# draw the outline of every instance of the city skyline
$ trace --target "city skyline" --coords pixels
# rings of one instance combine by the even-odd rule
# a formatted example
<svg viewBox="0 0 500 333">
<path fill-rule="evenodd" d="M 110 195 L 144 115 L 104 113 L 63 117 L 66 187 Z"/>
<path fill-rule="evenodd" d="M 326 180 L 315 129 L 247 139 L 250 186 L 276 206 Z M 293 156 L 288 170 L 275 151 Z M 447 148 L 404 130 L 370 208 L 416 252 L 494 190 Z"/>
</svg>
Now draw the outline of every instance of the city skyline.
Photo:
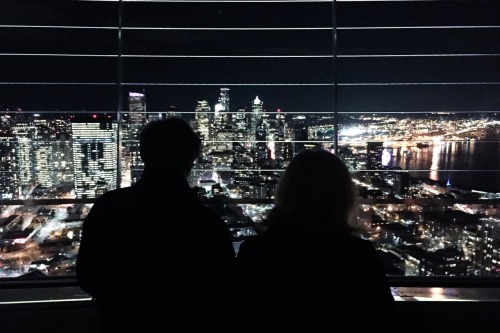
<svg viewBox="0 0 500 333">
<path fill-rule="evenodd" d="M 282 112 L 265 112 L 265 102 L 257 96 L 244 108 L 235 108 L 231 88 L 219 88 L 217 99 L 212 105 L 206 100 L 197 100 L 197 105 L 187 118 L 202 137 L 204 144 L 200 162 L 194 169 L 207 169 L 222 172 L 255 172 L 259 170 L 281 170 L 293 155 L 308 145 L 322 147 L 333 151 L 335 140 L 339 145 L 339 153 L 354 173 L 373 169 L 394 168 L 409 171 L 416 177 L 460 185 L 466 189 L 485 190 L 489 192 L 500 192 L 500 184 L 486 181 L 489 174 L 497 177 L 499 160 L 486 157 L 485 144 L 494 147 L 498 144 L 498 114 L 494 113 L 475 116 L 443 113 L 417 117 L 412 114 L 387 114 L 377 115 L 353 114 L 344 119 L 337 119 L 339 133 L 335 132 L 334 118 L 332 114 L 313 113 L 308 115 Z M 4 196 L 15 198 L 9 174 L 13 175 L 24 186 L 55 186 L 58 178 L 63 183 L 74 178 L 76 192 L 92 198 L 93 187 L 100 183 L 99 191 L 132 184 L 141 176 L 142 164 L 138 152 L 138 133 L 146 122 L 172 115 L 185 116 L 181 111 L 172 108 L 163 112 L 147 112 L 148 96 L 141 92 L 129 92 L 129 98 L 121 118 L 121 129 L 122 151 L 117 151 L 118 137 L 116 119 L 110 115 L 99 116 L 86 112 L 74 115 L 63 113 L 51 113 L 55 118 L 47 118 L 48 114 L 27 113 L 28 118 L 17 118 L 24 112 L 14 111 L 11 118 L 6 117 L 9 113 L 2 114 L 3 131 L 11 130 L 13 134 L 4 134 L 3 143 L 5 153 L 13 162 L 4 162 Z M 96 149 L 106 158 L 100 162 L 89 154 L 84 171 L 76 172 L 79 161 L 75 156 L 90 153 Z M 83 182 L 81 176 L 99 165 L 108 166 Z M 193 182 L 213 179 L 210 172 Z M 17 153 L 8 153 L 6 147 L 18 145 Z M 443 155 L 456 150 L 451 160 Z M 101 137 L 100 129 L 109 129 L 109 133 Z M 473 160 L 466 165 L 459 161 L 464 158 Z M 374 143 L 374 151 L 370 158 L 370 142 Z M 61 139 L 58 150 L 51 146 Z M 428 148 L 420 149 L 417 144 L 425 144 Z M 116 165 L 119 152 L 122 164 Z M 368 162 L 375 157 L 378 163 Z M 474 178 L 485 179 L 478 183 Z M 239 143 L 241 147 L 235 147 L 233 143 Z M 107 144 L 107 152 L 102 151 Z M 68 175 L 75 171 L 75 176 Z M 96 163 L 92 168 L 90 163 Z"/>
</svg>

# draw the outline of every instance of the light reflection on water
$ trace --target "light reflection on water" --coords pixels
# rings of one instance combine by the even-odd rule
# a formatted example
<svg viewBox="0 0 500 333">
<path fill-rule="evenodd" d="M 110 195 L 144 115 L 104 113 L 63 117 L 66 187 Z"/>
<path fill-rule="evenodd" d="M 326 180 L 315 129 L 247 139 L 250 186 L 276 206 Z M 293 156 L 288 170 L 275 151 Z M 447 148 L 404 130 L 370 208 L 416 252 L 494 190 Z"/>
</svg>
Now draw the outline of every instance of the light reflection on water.
<svg viewBox="0 0 500 333">
<path fill-rule="evenodd" d="M 412 177 L 426 178 L 445 183 L 450 179 L 451 185 L 463 187 L 469 189 L 474 189 L 492 192 L 500 192 L 500 141 L 462 141 L 458 142 L 443 142 L 434 143 L 425 148 L 414 148 L 409 158 L 400 157 L 393 160 L 393 166 L 398 166 L 405 170 L 423 170 L 411 172 Z"/>
</svg>

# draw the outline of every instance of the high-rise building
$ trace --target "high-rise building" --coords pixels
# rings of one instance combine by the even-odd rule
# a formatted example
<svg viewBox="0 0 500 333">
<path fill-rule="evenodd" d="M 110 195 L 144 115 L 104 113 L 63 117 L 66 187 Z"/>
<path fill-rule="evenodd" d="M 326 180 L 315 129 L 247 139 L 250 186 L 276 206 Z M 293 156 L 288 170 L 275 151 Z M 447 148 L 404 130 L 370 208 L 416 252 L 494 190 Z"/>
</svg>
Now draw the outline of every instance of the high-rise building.
<svg viewBox="0 0 500 333">
<path fill-rule="evenodd" d="M 367 142 L 367 159 L 366 168 L 369 170 L 379 170 L 383 169 L 382 166 L 382 157 L 384 149 L 383 142 Z"/>
<path fill-rule="evenodd" d="M 36 128 L 33 122 L 18 121 L 13 127 L 13 132 L 17 142 L 16 157 L 18 169 L 19 184 L 21 187 L 21 196 L 27 195 L 36 184 L 35 157 L 34 143 L 36 136 Z"/>
<path fill-rule="evenodd" d="M 400 170 L 402 171 L 395 171 L 393 175 L 394 178 L 393 183 L 393 189 L 395 194 L 403 195 L 407 193 L 410 185 L 410 176 L 409 172 L 405 170 Z"/>
<path fill-rule="evenodd" d="M 274 155 L 276 166 L 279 168 L 284 166 L 288 160 L 289 162 L 293 156 L 293 150 L 292 139 L 290 133 L 290 126 L 286 120 L 285 113 L 280 109 L 278 109 L 275 114 L 274 127 L 273 135 L 274 141 Z"/>
<path fill-rule="evenodd" d="M 35 115 L 34 124 L 36 128 L 35 136 L 33 144 L 34 154 L 34 163 L 36 174 L 36 181 L 39 186 L 46 188 L 54 186 L 58 181 L 57 179 L 53 178 L 52 169 L 53 154 L 51 141 L 53 134 L 49 126 L 49 120 L 41 118 L 38 114 Z"/>
<path fill-rule="evenodd" d="M 144 93 L 133 92 L 129 92 L 128 103 L 129 112 L 128 127 L 131 129 L 130 134 L 134 137 L 132 138 L 137 138 L 140 131 L 147 121 L 146 101 L 146 97 Z"/>
<path fill-rule="evenodd" d="M 208 161 L 208 155 L 212 147 L 211 127 L 213 120 L 213 116 L 211 113 L 211 108 L 207 100 L 200 100 L 196 103 L 194 120 L 191 123 L 193 128 L 199 136 L 201 140 L 201 152 L 199 157 L 195 162 L 195 164 L 188 178 L 188 182 L 194 186 L 198 186 L 198 182 L 201 180 L 211 179 L 212 174 L 211 165 Z"/>
<path fill-rule="evenodd" d="M 305 122 L 306 119 L 304 115 L 295 115 L 293 119 L 293 154 L 294 156 L 306 149 L 306 143 L 308 140 L 308 128 Z"/>
<path fill-rule="evenodd" d="M 220 94 L 218 99 L 218 103 L 214 107 L 214 128 L 215 132 L 221 131 L 226 129 L 229 124 L 230 116 L 229 111 L 230 113 L 230 105 L 229 88 L 220 88 Z M 216 132 L 214 136 L 217 136 Z"/>
<path fill-rule="evenodd" d="M 264 102 L 259 99 L 257 95 L 256 97 L 253 101 L 251 106 L 250 127 L 249 125 L 250 132 L 250 136 L 252 142 L 253 140 L 253 146 L 257 145 L 256 144 L 257 128 L 264 118 L 263 103 Z"/>
<path fill-rule="evenodd" d="M 246 147 L 251 146 L 250 138 L 249 136 L 248 125 L 250 118 L 245 107 L 241 107 L 236 110 L 233 118 L 235 137 L 236 141 L 240 142 Z"/>
<path fill-rule="evenodd" d="M 257 155 L 257 162 L 260 167 L 270 159 L 270 151 L 268 148 L 268 142 L 267 138 L 268 132 L 268 127 L 266 122 L 262 118 L 257 125 L 255 135 L 256 142 L 255 144 Z"/>
<path fill-rule="evenodd" d="M 96 191 L 102 192 L 103 182 L 110 189 L 115 188 L 117 179 L 117 167 L 116 163 L 117 151 L 117 124 L 113 122 L 110 118 L 93 116 L 95 117 L 80 117 L 72 119 L 71 125 L 73 136 L 73 158 L 74 172 L 75 190 L 77 198 L 91 198 L 96 197 Z"/>
<path fill-rule="evenodd" d="M 229 109 L 229 88 L 221 88 L 218 102 L 214 108 L 214 119 L 212 127 L 211 126 L 210 136 L 212 143 L 211 149 L 213 153 L 219 154 L 225 151 L 231 151 L 232 147 L 232 143 L 235 139 L 235 133 L 232 124 L 230 124 Z"/>
<path fill-rule="evenodd" d="M 219 100 L 218 100 L 222 107 L 222 110 L 227 113 L 230 112 L 230 107 L 229 90 L 231 89 L 227 88 L 221 88 L 220 91 L 220 95 Z"/>
<path fill-rule="evenodd" d="M 211 112 L 211 108 L 207 100 L 198 100 L 195 109 L 195 122 L 193 127 L 200 137 L 203 144 L 211 140 L 210 134 Z"/>
<path fill-rule="evenodd" d="M 478 226 L 478 234 L 480 241 L 477 248 L 476 255 L 476 264 L 481 270 L 481 274 L 485 276 L 500 276 L 500 218 L 491 216 L 480 218 L 480 223 Z"/>
<path fill-rule="evenodd" d="M 57 133 L 54 139 L 51 143 L 52 147 L 52 156 L 51 177 L 56 180 L 54 183 L 67 183 L 74 182 L 74 175 L 73 168 L 71 136 L 67 133 Z"/>
<path fill-rule="evenodd" d="M 19 183 L 18 174 L 16 171 L 16 150 L 17 146 L 14 135 L 8 130 L 0 130 L 0 199 L 10 199 L 18 197 L 18 191 Z"/>
<path fill-rule="evenodd" d="M 128 186 L 135 183 L 141 176 L 143 168 L 143 164 L 139 152 L 139 134 L 148 121 L 146 107 L 146 97 L 144 93 L 133 92 L 129 92 L 128 103 L 129 112 L 123 114 L 121 134 L 122 138 L 121 165 L 121 187 Z"/>
<path fill-rule="evenodd" d="M 54 180 L 55 184 L 63 183 L 67 184 L 74 183 L 73 175 L 74 177 L 72 156 L 71 131 L 71 123 L 66 119 L 55 119 L 50 122 L 50 128 L 53 133 L 51 142 L 52 148 L 52 159 L 51 176 Z"/>
</svg>

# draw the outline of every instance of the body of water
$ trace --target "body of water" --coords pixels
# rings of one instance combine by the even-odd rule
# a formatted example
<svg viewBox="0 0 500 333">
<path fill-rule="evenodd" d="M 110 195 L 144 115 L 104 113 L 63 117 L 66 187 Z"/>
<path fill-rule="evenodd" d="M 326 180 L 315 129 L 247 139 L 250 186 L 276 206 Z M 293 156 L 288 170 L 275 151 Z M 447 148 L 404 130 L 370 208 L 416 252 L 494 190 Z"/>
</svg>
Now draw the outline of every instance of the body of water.
<svg viewBox="0 0 500 333">
<path fill-rule="evenodd" d="M 410 153 L 403 153 L 393 159 L 392 165 L 400 167 L 404 170 L 415 170 L 410 173 L 412 177 L 430 179 L 445 184 L 448 182 L 453 186 L 470 189 L 492 192 L 500 192 L 500 141 L 490 140 L 486 139 L 484 140 L 435 142 L 426 147 L 418 148 L 414 147 L 410 149 Z"/>
</svg>

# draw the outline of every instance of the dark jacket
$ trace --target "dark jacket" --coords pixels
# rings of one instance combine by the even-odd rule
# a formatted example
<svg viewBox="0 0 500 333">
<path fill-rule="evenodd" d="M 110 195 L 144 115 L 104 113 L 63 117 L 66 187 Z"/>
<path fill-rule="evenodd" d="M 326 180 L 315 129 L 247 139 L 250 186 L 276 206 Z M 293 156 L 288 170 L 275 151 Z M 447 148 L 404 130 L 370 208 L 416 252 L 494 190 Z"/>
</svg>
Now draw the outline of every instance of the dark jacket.
<svg viewBox="0 0 500 333">
<path fill-rule="evenodd" d="M 240 246 L 237 258 L 245 292 L 241 299 L 243 311 L 249 313 L 252 318 L 247 331 L 252 332 L 276 331 L 291 332 L 361 332 L 365 329 L 374 329 L 380 321 L 386 324 L 394 305 L 394 299 L 381 260 L 372 244 L 368 241 L 346 234 L 319 237 L 298 231 L 286 231 L 269 229 L 260 235 L 244 241 Z"/>
<path fill-rule="evenodd" d="M 77 278 L 82 288 L 95 298 L 103 320 L 105 331 L 116 331 L 147 326 L 159 331 L 186 332 L 198 331 L 200 325 L 205 329 L 215 322 L 224 322 L 224 312 L 217 308 L 216 302 L 229 302 L 230 283 L 235 257 L 231 234 L 222 219 L 199 201 L 185 179 L 161 174 L 144 174 L 138 183 L 130 187 L 110 191 L 98 198 L 84 221 L 82 238 L 77 260 Z"/>
</svg>

